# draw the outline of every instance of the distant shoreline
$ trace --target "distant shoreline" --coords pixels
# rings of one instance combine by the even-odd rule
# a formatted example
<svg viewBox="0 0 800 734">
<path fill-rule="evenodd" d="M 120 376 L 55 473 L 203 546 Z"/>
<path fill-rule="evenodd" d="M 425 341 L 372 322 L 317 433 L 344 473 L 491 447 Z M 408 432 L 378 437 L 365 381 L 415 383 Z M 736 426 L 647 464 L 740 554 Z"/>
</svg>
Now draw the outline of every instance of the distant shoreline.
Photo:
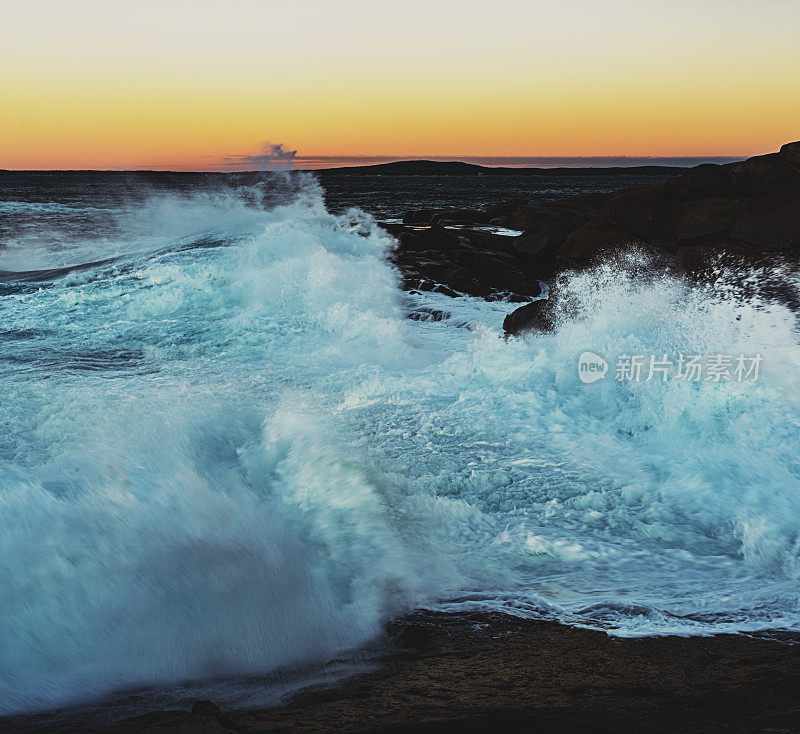
<svg viewBox="0 0 800 734">
<path fill-rule="evenodd" d="M 418 161 L 402 161 L 380 164 L 311 170 L 315 174 L 356 176 L 373 175 L 416 176 L 531 176 L 634 175 L 676 175 L 687 170 L 687 166 L 654 165 L 594 167 L 492 167 L 455 161 L 446 162 L 420 160 Z"/>
<path fill-rule="evenodd" d="M 583 162 L 593 161 L 593 165 L 517 165 L 495 166 L 455 160 L 447 161 L 421 159 L 417 160 L 400 160 L 360 165 L 311 168 L 278 166 L 274 168 L 231 170 L 109 169 L 0 169 L 0 175 L 47 174 L 66 174 L 70 173 L 93 174 L 228 175 L 256 174 L 272 171 L 293 171 L 329 175 L 386 175 L 409 176 L 450 176 L 483 175 L 505 176 L 552 175 L 574 176 L 589 175 L 622 175 L 677 174 L 697 165 L 710 164 L 722 165 L 742 160 L 734 157 L 661 158 L 627 158 L 622 157 L 608 160 L 608 165 L 590 158 L 558 159 L 564 163 L 568 161 Z"/>
</svg>

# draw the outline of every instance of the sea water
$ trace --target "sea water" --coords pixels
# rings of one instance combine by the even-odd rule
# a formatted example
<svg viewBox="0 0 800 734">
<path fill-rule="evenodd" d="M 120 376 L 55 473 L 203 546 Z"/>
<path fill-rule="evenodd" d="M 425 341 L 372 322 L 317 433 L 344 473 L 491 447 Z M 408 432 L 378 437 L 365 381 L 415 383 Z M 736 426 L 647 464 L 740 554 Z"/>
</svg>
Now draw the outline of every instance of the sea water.
<svg viewBox="0 0 800 734">
<path fill-rule="evenodd" d="M 355 208 L 330 214 L 319 184 L 309 176 L 266 176 L 257 182 L 175 187 L 86 183 L 72 196 L 46 202 L 16 190 L 0 204 L 0 701 L 0 714 L 68 705 L 129 688 L 263 673 L 283 667 L 317 663 L 374 640 L 387 620 L 417 608 L 498 611 L 598 628 L 616 635 L 704 634 L 800 627 L 800 350 L 794 317 L 781 303 L 758 297 L 735 273 L 720 286 L 691 290 L 677 278 L 653 273 L 636 253 L 564 279 L 555 332 L 506 340 L 501 321 L 517 304 L 402 292 L 387 255 L 395 243 L 368 214 Z M 615 380 L 615 354 L 761 354 L 757 381 Z M 578 355 L 588 350 L 613 362 L 606 378 L 587 385 L 578 378 Z M 422 307 L 446 312 L 441 322 L 410 320 L 407 312 Z"/>
</svg>

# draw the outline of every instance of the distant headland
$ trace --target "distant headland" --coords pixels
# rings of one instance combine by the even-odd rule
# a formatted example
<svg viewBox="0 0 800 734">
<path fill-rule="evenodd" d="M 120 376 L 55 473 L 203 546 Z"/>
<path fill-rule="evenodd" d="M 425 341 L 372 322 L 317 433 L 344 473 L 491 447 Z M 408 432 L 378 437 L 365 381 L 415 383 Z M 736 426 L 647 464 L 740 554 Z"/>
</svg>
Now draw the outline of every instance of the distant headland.
<svg viewBox="0 0 800 734">
<path fill-rule="evenodd" d="M 608 165 L 605 161 L 594 164 L 594 159 L 585 159 L 594 165 L 530 166 L 490 166 L 460 161 L 416 160 L 403 160 L 365 165 L 314 169 L 315 173 L 327 175 L 344 175 L 355 176 L 366 175 L 421 176 L 473 176 L 482 175 L 505 176 L 533 176 L 552 175 L 575 176 L 595 175 L 601 172 L 607 175 L 676 175 L 695 165 L 711 161 L 712 159 L 670 159 L 668 164 L 647 164 L 637 165 L 635 161 L 648 159 L 626 159 L 626 165 Z M 726 163 L 736 160 L 727 158 L 718 160 Z M 584 159 L 574 159 L 582 163 Z"/>
</svg>

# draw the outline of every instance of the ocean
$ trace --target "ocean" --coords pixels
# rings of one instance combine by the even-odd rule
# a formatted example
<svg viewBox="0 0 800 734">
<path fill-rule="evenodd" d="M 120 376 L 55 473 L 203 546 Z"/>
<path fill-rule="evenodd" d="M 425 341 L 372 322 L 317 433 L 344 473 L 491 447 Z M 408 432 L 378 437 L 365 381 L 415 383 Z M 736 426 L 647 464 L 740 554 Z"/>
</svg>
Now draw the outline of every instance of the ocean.
<svg viewBox="0 0 800 734">
<path fill-rule="evenodd" d="M 606 630 L 617 636 L 692 635 L 800 628 L 800 351 L 793 314 L 738 287 L 752 274 L 733 274 L 720 285 L 692 290 L 666 273 L 643 277 L 648 261 L 637 252 L 564 279 L 569 308 L 553 333 L 505 339 L 501 322 L 519 304 L 400 291 L 398 274 L 386 260 L 394 241 L 376 222 L 412 208 L 486 206 L 515 196 L 540 201 L 656 180 L 652 177 L 364 177 L 299 174 L 182 174 L 0 173 L 0 714 L 24 713 L 90 701 L 136 689 L 189 691 L 191 681 L 234 680 L 328 662 L 377 638 L 386 621 L 415 609 L 496 611 Z M 760 355 L 757 380 L 581 380 L 577 362 L 585 351 L 613 360 L 629 355 Z M 442 310 L 441 321 L 410 320 L 409 309 Z"/>
</svg>

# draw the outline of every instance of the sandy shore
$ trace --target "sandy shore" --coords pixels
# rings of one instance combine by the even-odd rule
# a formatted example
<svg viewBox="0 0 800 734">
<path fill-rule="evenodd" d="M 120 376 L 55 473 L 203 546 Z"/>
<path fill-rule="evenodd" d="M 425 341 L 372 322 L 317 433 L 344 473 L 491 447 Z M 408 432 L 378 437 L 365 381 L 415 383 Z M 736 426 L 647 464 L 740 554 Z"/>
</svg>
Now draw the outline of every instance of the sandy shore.
<svg viewBox="0 0 800 734">
<path fill-rule="evenodd" d="M 751 731 L 800 732 L 800 645 L 787 636 L 619 639 L 597 632 L 497 615 L 417 614 L 393 625 L 389 632 L 397 648 L 381 657 L 374 670 L 351 678 L 333 688 L 302 691 L 280 708 L 246 712 L 220 711 L 211 702 L 198 702 L 192 711 L 162 711 L 134 718 L 110 727 L 98 727 L 93 721 L 70 719 L 61 722 L 57 731 L 106 732 L 310 732 L 440 730 L 482 731 L 490 727 L 544 731 Z M 22 722 L 15 722 L 11 730 L 23 730 Z"/>
</svg>

